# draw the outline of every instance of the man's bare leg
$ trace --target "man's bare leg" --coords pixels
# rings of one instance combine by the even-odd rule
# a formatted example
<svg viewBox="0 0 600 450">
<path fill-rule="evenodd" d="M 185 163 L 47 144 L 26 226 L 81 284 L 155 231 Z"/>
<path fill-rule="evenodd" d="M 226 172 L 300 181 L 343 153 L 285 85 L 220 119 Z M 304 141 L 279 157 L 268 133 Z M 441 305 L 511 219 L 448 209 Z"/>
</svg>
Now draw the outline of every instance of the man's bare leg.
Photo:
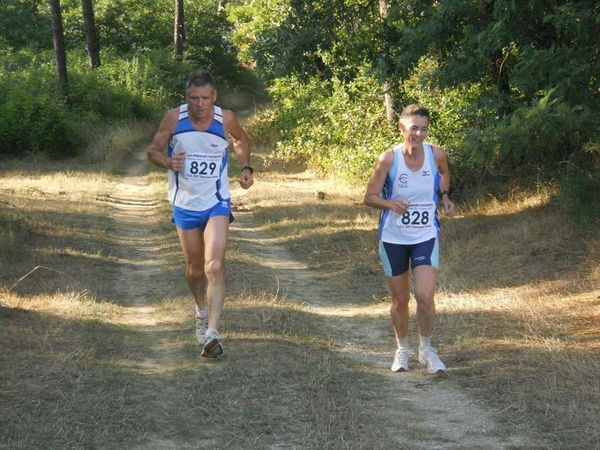
<svg viewBox="0 0 600 450">
<path fill-rule="evenodd" d="M 204 234 L 204 271 L 207 281 L 207 297 L 209 320 L 208 329 L 218 330 L 220 323 L 220 319 L 223 308 L 225 293 L 225 251 L 227 243 L 227 238 L 229 226 L 229 217 L 225 216 L 216 216 L 209 219 Z"/>
<path fill-rule="evenodd" d="M 186 267 L 185 270 L 186 278 L 189 289 L 199 310 L 204 310 L 206 307 L 206 281 L 204 256 L 205 252 L 204 237 L 203 233 L 200 229 L 184 230 L 177 227 L 177 232 L 181 243 L 184 254 Z"/>
</svg>

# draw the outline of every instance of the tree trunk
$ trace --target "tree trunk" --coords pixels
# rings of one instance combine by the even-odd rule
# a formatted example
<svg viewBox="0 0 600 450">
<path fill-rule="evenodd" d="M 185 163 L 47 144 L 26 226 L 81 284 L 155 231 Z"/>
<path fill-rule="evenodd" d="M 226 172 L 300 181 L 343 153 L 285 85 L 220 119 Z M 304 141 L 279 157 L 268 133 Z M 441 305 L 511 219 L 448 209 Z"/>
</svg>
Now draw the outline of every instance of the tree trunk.
<svg viewBox="0 0 600 450">
<path fill-rule="evenodd" d="M 87 51 L 92 69 L 96 69 L 101 65 L 100 54 L 99 55 L 100 47 L 99 38 L 95 24 L 93 4 L 93 0 L 81 0 L 83 15 L 86 38 Z"/>
<path fill-rule="evenodd" d="M 175 9 L 174 32 L 174 50 L 176 59 L 181 60 L 183 56 L 184 46 L 185 33 L 184 22 L 184 7 L 183 0 L 175 0 Z"/>
<path fill-rule="evenodd" d="M 394 110 L 393 99 L 391 93 L 391 86 L 386 74 L 384 80 L 382 84 L 382 88 L 384 96 L 384 102 L 386 110 L 386 116 L 387 120 L 390 124 L 394 123 Z M 388 6 L 386 0 L 379 0 L 379 13 L 382 20 L 384 26 L 386 26 L 386 23 L 388 15 Z M 385 58 L 385 55 L 382 55 L 382 58 Z"/>
<path fill-rule="evenodd" d="M 51 10 L 52 16 L 53 41 L 54 45 L 56 62 L 56 73 L 61 93 L 65 98 L 68 93 L 67 63 L 64 39 L 64 32 L 62 22 L 61 8 L 59 0 L 49 0 L 49 5 Z"/>
</svg>

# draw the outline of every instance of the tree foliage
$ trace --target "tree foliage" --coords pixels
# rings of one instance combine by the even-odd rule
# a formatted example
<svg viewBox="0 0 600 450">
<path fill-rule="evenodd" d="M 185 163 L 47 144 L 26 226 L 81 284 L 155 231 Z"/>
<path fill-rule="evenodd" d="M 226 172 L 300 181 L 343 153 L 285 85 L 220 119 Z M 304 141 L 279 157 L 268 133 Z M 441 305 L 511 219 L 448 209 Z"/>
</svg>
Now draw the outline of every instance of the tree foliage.
<svg viewBox="0 0 600 450">
<path fill-rule="evenodd" d="M 172 53 L 174 10 L 172 0 L 97 0 L 93 1 L 95 25 L 102 40 L 102 66 L 92 71 L 85 58 L 86 38 L 83 10 L 81 0 L 64 0 L 60 2 L 66 54 L 69 68 L 69 93 L 66 99 L 57 96 L 56 83 L 51 75 L 54 66 L 52 18 L 48 0 L 5 0 L 0 3 L 0 51 L 4 57 L 0 60 L 0 99 L 6 107 L 0 113 L 0 157 L 8 157 L 26 152 L 43 153 L 53 157 L 73 155 L 85 141 L 85 129 L 108 121 L 149 117 L 181 101 L 184 83 L 190 72 L 200 69 L 210 70 L 221 85 L 232 86 L 245 84 L 246 88 L 254 81 L 238 63 L 235 49 L 228 39 L 230 25 L 225 15 L 219 12 L 216 1 L 186 3 L 186 36 L 188 44 L 181 60 L 176 60 Z M 38 110 L 45 117 L 35 118 Z M 23 104 L 25 113 L 20 111 L 18 104 Z"/>
<path fill-rule="evenodd" d="M 316 77 L 330 94 L 320 100 L 333 108 L 340 88 L 333 89 L 334 81 L 350 86 L 358 80 L 376 90 L 373 80 L 388 78 L 397 104 L 421 102 L 433 111 L 432 138 L 449 150 L 452 163 L 462 182 L 476 182 L 484 176 L 518 176 L 530 173 L 552 174 L 565 165 L 576 164 L 597 167 L 590 160 L 598 157 L 597 153 L 583 151 L 599 141 L 600 103 L 600 47 L 596 44 L 600 25 L 600 3 L 590 0 L 531 0 L 519 2 L 512 0 L 445 0 L 434 2 L 419 0 L 388 0 L 388 15 L 385 21 L 378 20 L 378 2 L 355 0 L 316 2 L 309 0 L 257 0 L 229 4 L 229 16 L 234 24 L 233 38 L 246 64 L 253 65 L 275 84 L 290 77 L 310 85 Z M 321 133 L 316 123 L 300 131 L 308 142 Z M 297 97 L 296 116 L 304 116 L 305 100 Z M 355 148 L 350 144 L 341 158 L 355 158 Z M 327 152 L 327 143 L 312 149 L 316 153 Z M 355 96 L 354 102 L 366 101 L 371 96 Z M 278 114 L 288 114 L 289 109 L 283 108 Z"/>
</svg>

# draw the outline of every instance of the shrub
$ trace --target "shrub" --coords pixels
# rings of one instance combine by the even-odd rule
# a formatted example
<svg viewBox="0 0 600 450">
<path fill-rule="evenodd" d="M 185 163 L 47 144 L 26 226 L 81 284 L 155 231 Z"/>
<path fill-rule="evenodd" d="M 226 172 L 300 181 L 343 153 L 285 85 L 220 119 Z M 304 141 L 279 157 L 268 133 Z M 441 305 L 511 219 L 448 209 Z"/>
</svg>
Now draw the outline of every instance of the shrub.
<svg viewBox="0 0 600 450">
<path fill-rule="evenodd" d="M 74 155 L 82 142 L 82 137 L 73 125 L 76 119 L 75 114 L 54 94 L 54 77 L 44 68 L 36 70 L 0 73 L 0 102 L 4 106 L 0 110 L 0 157 L 15 157 L 28 152 L 46 155 L 52 157 L 62 157 Z"/>
<path fill-rule="evenodd" d="M 320 171 L 346 176 L 363 182 L 370 174 L 377 156 L 391 146 L 395 139 L 394 128 L 386 123 L 381 89 L 375 79 L 366 75 L 362 75 L 350 83 L 345 84 L 335 79 L 329 83 L 314 77 L 303 83 L 294 78 L 277 79 L 270 91 L 276 106 L 262 112 L 250 129 L 252 135 L 264 138 L 276 147 L 277 154 L 285 158 L 301 158 Z"/>
</svg>

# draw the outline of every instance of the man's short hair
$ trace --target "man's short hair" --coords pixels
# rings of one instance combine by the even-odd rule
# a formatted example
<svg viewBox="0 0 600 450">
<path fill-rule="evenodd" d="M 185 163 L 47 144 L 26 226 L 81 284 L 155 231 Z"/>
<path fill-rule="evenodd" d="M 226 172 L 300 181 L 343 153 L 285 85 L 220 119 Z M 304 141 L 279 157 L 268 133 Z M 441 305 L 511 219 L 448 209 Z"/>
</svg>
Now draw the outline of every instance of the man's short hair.
<svg viewBox="0 0 600 450">
<path fill-rule="evenodd" d="M 399 117 L 400 120 L 415 115 L 425 117 L 430 120 L 430 114 L 428 109 L 421 105 L 417 104 L 410 104 L 405 107 L 400 114 Z"/>
<path fill-rule="evenodd" d="M 193 86 L 199 88 L 208 85 L 215 87 L 214 82 L 212 78 L 208 73 L 204 72 L 195 72 L 190 75 L 187 81 L 186 86 L 186 90 Z"/>
</svg>

